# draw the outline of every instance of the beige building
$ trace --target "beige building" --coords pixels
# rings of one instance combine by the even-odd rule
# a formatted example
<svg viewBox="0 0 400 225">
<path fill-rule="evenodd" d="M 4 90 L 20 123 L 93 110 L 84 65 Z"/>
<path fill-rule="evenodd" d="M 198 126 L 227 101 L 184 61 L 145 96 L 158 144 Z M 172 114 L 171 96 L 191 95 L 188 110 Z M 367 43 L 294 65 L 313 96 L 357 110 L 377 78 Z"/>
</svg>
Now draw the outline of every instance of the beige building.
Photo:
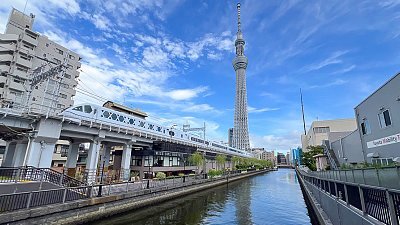
<svg viewBox="0 0 400 225">
<path fill-rule="evenodd" d="M 78 70 L 81 65 L 79 55 L 56 43 L 50 40 L 45 36 L 33 31 L 34 15 L 27 15 L 13 8 L 10 14 L 6 29 L 4 34 L 0 34 L 0 107 L 24 108 L 36 113 L 47 114 L 54 114 L 69 106 L 73 105 L 72 97 L 76 95 L 75 87 L 77 86 Z M 54 72 L 48 79 L 46 75 L 37 85 L 32 85 L 32 78 L 37 76 L 32 76 L 33 72 L 41 68 L 41 75 L 60 64 L 65 65 L 58 71 Z M 33 91 L 29 95 L 29 90 Z"/>
<path fill-rule="evenodd" d="M 357 129 L 357 124 L 355 119 L 339 119 L 335 120 L 314 121 L 311 126 L 306 135 L 301 135 L 302 147 L 303 151 L 307 151 L 307 146 L 315 146 L 322 145 L 323 140 L 328 140 L 332 137 L 336 135 L 341 135 L 352 132 Z"/>
<path fill-rule="evenodd" d="M 276 159 L 274 150 L 270 151 L 264 151 L 261 156 L 261 159 L 264 160 L 268 160 L 274 163 L 275 166 L 276 164 Z"/>
</svg>

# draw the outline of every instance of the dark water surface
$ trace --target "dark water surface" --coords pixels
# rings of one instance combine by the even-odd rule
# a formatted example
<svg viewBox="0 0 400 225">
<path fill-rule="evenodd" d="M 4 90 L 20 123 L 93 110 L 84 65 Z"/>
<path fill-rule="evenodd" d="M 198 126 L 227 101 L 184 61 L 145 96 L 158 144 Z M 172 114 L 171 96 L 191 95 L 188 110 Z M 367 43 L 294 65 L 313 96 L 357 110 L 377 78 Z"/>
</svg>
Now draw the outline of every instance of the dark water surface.
<svg viewBox="0 0 400 225">
<path fill-rule="evenodd" d="M 294 170 L 290 169 L 280 169 L 280 170 L 256 176 L 231 183 L 227 185 L 211 189 L 155 206 L 144 209 L 129 212 L 93 222 L 93 224 L 107 224 L 126 225 L 130 224 L 147 225 L 211 224 L 242 225 L 254 224 L 261 225 L 294 225 L 311 224 L 303 197 Z"/>
</svg>

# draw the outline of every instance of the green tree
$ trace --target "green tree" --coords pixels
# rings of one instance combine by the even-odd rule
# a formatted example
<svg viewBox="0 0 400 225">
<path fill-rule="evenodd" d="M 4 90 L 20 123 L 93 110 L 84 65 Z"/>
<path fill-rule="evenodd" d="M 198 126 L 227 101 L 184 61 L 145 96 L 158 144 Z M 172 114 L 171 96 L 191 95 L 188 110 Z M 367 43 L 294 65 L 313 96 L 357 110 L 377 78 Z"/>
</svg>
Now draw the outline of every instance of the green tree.
<svg viewBox="0 0 400 225">
<path fill-rule="evenodd" d="M 309 151 L 303 152 L 302 159 L 302 163 L 306 166 L 311 170 L 316 171 L 316 161 L 314 157 L 314 156 L 319 154 L 323 154 L 323 147 L 321 146 L 311 146 L 307 147 L 307 149 Z"/>
<path fill-rule="evenodd" d="M 199 172 L 199 166 L 203 164 L 204 163 L 204 159 L 203 155 L 199 152 L 195 152 L 189 157 L 189 161 L 193 166 L 194 164 L 197 168 L 198 174 Z"/>
<path fill-rule="evenodd" d="M 216 162 L 219 169 L 221 169 L 222 166 L 224 170 L 225 168 L 226 156 L 224 155 L 217 155 L 216 158 Z"/>
</svg>

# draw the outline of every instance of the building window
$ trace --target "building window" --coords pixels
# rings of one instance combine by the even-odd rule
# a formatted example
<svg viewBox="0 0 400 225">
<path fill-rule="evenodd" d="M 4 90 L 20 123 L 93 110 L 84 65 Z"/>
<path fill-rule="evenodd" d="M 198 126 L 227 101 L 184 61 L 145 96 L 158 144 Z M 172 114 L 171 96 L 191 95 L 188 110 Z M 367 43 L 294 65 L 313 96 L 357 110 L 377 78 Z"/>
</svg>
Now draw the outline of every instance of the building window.
<svg viewBox="0 0 400 225">
<path fill-rule="evenodd" d="M 66 99 L 67 97 L 67 95 L 65 94 L 60 93 L 60 97 Z"/>
<path fill-rule="evenodd" d="M 328 133 L 330 132 L 330 128 L 328 127 L 314 127 L 313 129 L 314 133 Z"/>
<path fill-rule="evenodd" d="M 363 123 L 362 121 L 361 126 L 362 133 L 363 135 L 368 134 L 372 133 L 371 132 L 370 126 L 368 121 L 367 119 L 363 119 Z"/>
<path fill-rule="evenodd" d="M 378 114 L 379 121 L 381 129 L 382 128 L 384 128 L 391 125 L 391 120 L 389 112 L 389 110 L 387 109 Z"/>
<path fill-rule="evenodd" d="M 56 64 L 61 64 L 61 60 L 54 58 L 53 59 Z"/>
<path fill-rule="evenodd" d="M 65 107 L 65 105 L 61 104 L 57 104 L 57 108 L 60 109 L 64 109 Z"/>
<path fill-rule="evenodd" d="M 70 79 L 71 77 L 72 76 L 68 74 L 64 74 L 64 77 Z"/>
<path fill-rule="evenodd" d="M 60 49 L 56 48 L 56 52 L 57 52 L 62 55 L 63 55 L 63 51 Z"/>
<path fill-rule="evenodd" d="M 73 60 L 75 59 L 75 56 L 71 55 L 69 55 L 69 58 Z"/>
<path fill-rule="evenodd" d="M 50 44 L 46 43 L 46 47 L 49 47 L 49 45 Z"/>
</svg>

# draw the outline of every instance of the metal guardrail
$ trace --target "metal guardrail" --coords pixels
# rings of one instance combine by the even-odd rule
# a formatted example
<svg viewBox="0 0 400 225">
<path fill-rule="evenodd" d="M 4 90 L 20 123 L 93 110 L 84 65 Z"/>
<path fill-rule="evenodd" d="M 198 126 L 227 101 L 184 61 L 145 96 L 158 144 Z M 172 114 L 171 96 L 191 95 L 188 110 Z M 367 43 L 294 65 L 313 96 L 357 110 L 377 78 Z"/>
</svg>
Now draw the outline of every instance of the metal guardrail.
<svg viewBox="0 0 400 225">
<path fill-rule="evenodd" d="M 210 178 L 205 178 L 204 174 L 193 176 L 175 177 L 171 179 L 162 179 L 146 180 L 139 182 L 127 182 L 116 184 L 105 184 L 77 187 L 66 187 L 58 189 L 43 190 L 0 195 L 0 212 L 12 211 L 22 209 L 27 209 L 40 206 L 67 202 L 76 200 L 92 198 L 123 193 L 132 193 L 133 196 L 139 196 L 160 191 L 170 190 L 190 186 L 212 182 L 220 180 L 228 180 L 233 177 L 241 175 L 242 171 L 232 171 L 230 172 L 218 177 Z M 260 171 L 253 170 L 248 172 L 248 174 Z M 270 171 L 268 168 L 266 171 Z M 151 190 L 146 192 L 145 190 Z"/>
<path fill-rule="evenodd" d="M 10 183 L 14 182 L 14 183 L 26 181 L 39 181 L 52 183 L 58 185 L 58 186 L 69 187 L 86 186 L 86 183 L 80 181 L 66 175 L 53 170 L 48 168 L 23 167 L 17 168 L 9 167 L 11 168 L 0 167 L 0 183 Z"/>
<path fill-rule="evenodd" d="M 385 187 L 371 185 L 363 183 L 356 183 L 354 180 L 348 181 L 337 180 L 329 178 L 321 178 L 321 176 L 315 176 L 316 172 L 309 173 L 298 170 L 304 181 L 321 191 L 342 201 L 355 209 L 359 210 L 362 215 L 367 215 L 385 224 L 399 225 L 400 221 L 400 190 L 393 189 L 389 189 Z M 321 206 L 325 203 L 320 202 Z"/>
<path fill-rule="evenodd" d="M 319 172 L 313 171 L 307 173 L 311 175 L 323 179 L 328 179 L 356 183 L 367 185 L 374 186 L 382 187 L 390 189 L 400 189 L 400 166 L 395 166 L 393 167 L 386 167 L 377 169 L 373 168 L 361 169 L 343 170 L 321 171 L 317 171 Z"/>
</svg>

